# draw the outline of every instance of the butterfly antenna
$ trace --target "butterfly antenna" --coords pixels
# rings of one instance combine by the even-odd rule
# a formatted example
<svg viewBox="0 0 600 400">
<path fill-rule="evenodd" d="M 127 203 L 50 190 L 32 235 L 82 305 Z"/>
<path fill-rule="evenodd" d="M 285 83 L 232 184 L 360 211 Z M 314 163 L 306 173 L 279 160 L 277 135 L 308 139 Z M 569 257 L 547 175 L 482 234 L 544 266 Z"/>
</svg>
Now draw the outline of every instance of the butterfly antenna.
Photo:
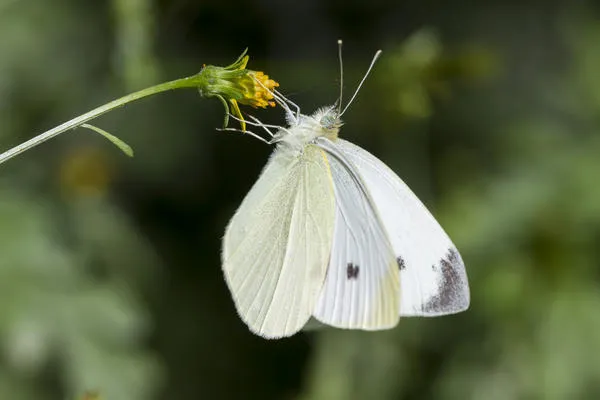
<svg viewBox="0 0 600 400">
<path fill-rule="evenodd" d="M 360 90 L 362 86 L 372 69 L 375 63 L 380 56 L 382 52 L 381 50 L 378 50 L 374 56 L 368 69 L 358 86 L 350 100 L 346 106 L 343 110 L 339 115 L 341 117 L 352 103 Z"/>
<path fill-rule="evenodd" d="M 340 79 L 340 90 L 338 102 L 338 115 L 341 115 L 342 106 L 343 92 L 343 71 L 342 50 L 342 41 L 340 38 L 338 41 L 338 55 L 339 59 Z"/>
</svg>

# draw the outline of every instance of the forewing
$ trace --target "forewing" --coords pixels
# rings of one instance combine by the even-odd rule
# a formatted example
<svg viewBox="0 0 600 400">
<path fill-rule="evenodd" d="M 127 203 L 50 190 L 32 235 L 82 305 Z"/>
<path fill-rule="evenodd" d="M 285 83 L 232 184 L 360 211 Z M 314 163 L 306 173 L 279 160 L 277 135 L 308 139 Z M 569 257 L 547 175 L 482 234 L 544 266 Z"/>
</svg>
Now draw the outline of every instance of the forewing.
<svg viewBox="0 0 600 400">
<path fill-rule="evenodd" d="M 326 139 L 321 138 L 317 143 L 326 149 L 333 179 L 336 203 L 335 223 L 332 248 L 326 280 L 314 313 L 316 319 L 326 324 L 341 328 L 372 330 L 390 328 L 397 324 L 399 317 L 399 273 L 394 253 L 383 226 L 359 176 L 354 173 L 352 165 L 340 153 L 335 151 L 335 145 Z"/>
<path fill-rule="evenodd" d="M 401 179 L 389 168 L 374 156 L 352 143 L 339 139 L 335 143 L 356 169 L 364 182 L 382 220 L 395 254 L 400 272 L 400 315 L 411 316 L 432 316 L 456 313 L 469 308 L 470 296 L 466 272 L 461 256 L 448 236 L 428 210 Z"/>
<path fill-rule="evenodd" d="M 328 167 L 323 150 L 311 145 L 306 147 L 302 157 L 290 157 L 287 152 L 276 151 L 263 172 L 236 212 L 227 228 L 223 243 L 223 268 L 226 282 L 232 294 L 236 308 L 240 316 L 253 332 L 267 338 L 290 336 L 300 330 L 310 318 L 325 278 L 333 231 L 334 215 L 333 189 Z"/>
</svg>

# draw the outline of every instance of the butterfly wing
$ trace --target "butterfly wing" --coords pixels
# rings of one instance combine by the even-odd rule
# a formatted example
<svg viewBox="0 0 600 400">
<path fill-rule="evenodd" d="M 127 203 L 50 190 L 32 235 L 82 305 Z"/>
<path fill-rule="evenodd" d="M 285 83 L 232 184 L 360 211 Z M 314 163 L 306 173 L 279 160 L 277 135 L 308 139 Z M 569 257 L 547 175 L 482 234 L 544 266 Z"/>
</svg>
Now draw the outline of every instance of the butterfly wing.
<svg viewBox="0 0 600 400">
<path fill-rule="evenodd" d="M 372 330 L 390 328 L 397 324 L 399 317 L 399 273 L 395 256 L 385 230 L 360 178 L 353 169 L 353 167 L 328 139 L 320 138 L 316 143 L 326 149 L 333 179 L 336 203 L 335 225 L 330 260 L 326 279 L 313 316 L 322 323 L 341 328 Z"/>
<path fill-rule="evenodd" d="M 400 275 L 400 316 L 432 316 L 456 313 L 468 309 L 470 297 L 466 271 L 461 257 L 448 236 L 427 209 L 402 180 L 380 160 L 361 148 L 342 139 L 337 139 L 335 145 L 355 168 L 365 185 L 383 222 L 384 227 L 396 257 Z"/>
<path fill-rule="evenodd" d="M 290 157 L 286 152 L 276 150 L 263 172 L 238 209 L 227 228 L 223 242 L 223 268 L 226 282 L 231 292 L 239 315 L 253 332 L 267 338 L 290 336 L 300 330 L 311 316 L 325 278 L 333 231 L 334 217 L 334 204 L 333 189 L 327 161 L 322 150 L 309 144 L 301 157 Z"/>
</svg>

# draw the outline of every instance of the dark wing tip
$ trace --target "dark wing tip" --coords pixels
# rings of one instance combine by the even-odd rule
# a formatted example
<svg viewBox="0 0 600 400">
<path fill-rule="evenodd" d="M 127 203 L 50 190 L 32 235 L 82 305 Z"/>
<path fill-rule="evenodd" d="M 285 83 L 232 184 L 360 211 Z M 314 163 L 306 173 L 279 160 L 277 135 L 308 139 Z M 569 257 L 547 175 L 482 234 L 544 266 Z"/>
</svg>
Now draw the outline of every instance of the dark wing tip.
<svg viewBox="0 0 600 400">
<path fill-rule="evenodd" d="M 446 314 L 455 313 L 466 310 L 469 306 L 470 298 L 468 282 L 463 261 L 458 251 L 454 248 L 450 248 L 442 259 L 435 265 L 431 267 L 440 272 L 439 283 L 439 288 L 437 294 L 431 297 L 423 308 L 425 312 L 439 314 Z"/>
</svg>

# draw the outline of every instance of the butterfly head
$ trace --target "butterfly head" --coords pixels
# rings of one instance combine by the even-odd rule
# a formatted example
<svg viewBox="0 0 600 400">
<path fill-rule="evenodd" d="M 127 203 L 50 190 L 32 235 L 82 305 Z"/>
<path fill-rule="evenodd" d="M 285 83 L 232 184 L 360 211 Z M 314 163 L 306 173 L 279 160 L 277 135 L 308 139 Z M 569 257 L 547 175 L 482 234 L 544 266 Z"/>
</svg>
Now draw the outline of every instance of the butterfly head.
<svg viewBox="0 0 600 400">
<path fill-rule="evenodd" d="M 315 112 L 312 116 L 308 118 L 311 122 L 312 128 L 314 132 L 314 137 L 325 137 L 331 140 L 337 139 L 340 128 L 343 124 L 340 118 L 338 107 L 334 105 L 321 108 Z"/>
<path fill-rule="evenodd" d="M 337 106 L 333 106 L 323 109 L 319 121 L 319 123 L 324 130 L 338 130 L 343 124 L 341 120 L 339 110 Z"/>
</svg>

